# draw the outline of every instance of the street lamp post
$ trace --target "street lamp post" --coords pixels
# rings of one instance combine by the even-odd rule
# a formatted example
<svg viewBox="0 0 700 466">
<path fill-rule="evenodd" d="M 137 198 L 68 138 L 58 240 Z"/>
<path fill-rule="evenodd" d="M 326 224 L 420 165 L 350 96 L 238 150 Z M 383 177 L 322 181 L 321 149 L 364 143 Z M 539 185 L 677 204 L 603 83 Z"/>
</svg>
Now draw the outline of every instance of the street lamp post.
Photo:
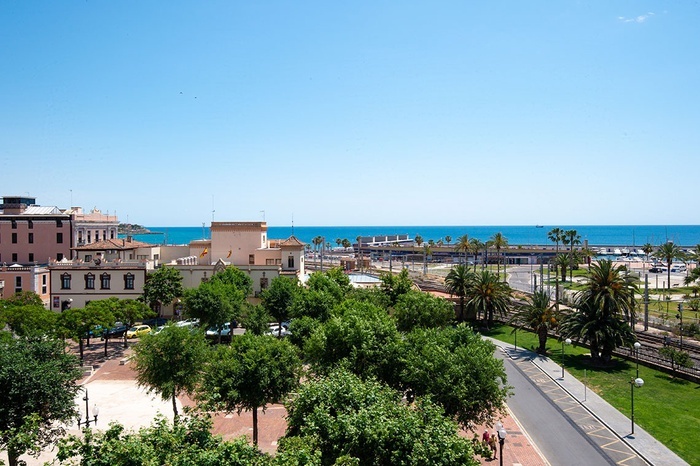
<svg viewBox="0 0 700 466">
<path fill-rule="evenodd" d="M 639 376 L 639 350 L 642 346 L 640 342 L 635 342 L 634 345 L 636 361 L 636 377 L 638 380 Z"/>
<path fill-rule="evenodd" d="M 631 393 L 631 434 L 634 434 L 634 428 L 635 424 L 634 417 L 634 390 L 635 386 L 640 389 L 644 384 L 644 380 L 638 377 L 630 381 Z"/>
<path fill-rule="evenodd" d="M 562 371 L 561 377 L 563 380 L 564 376 L 564 344 L 569 345 L 572 343 L 571 339 L 567 338 L 568 339 L 562 340 L 561 365 Z"/>
<path fill-rule="evenodd" d="M 96 425 L 99 412 L 97 405 L 93 405 L 93 419 L 90 419 L 89 408 L 89 400 L 87 388 L 84 388 L 85 392 L 85 396 L 82 398 L 85 402 L 85 419 L 83 420 L 80 419 L 80 415 L 78 418 L 78 425 L 79 429 L 83 424 L 87 430 L 92 422 Z"/>
<path fill-rule="evenodd" d="M 503 466 L 503 449 L 505 441 L 507 434 L 506 430 L 503 428 L 502 424 L 499 423 L 497 432 L 499 440 L 500 450 L 499 454 L 500 462 L 499 460 L 500 466 Z"/>
</svg>

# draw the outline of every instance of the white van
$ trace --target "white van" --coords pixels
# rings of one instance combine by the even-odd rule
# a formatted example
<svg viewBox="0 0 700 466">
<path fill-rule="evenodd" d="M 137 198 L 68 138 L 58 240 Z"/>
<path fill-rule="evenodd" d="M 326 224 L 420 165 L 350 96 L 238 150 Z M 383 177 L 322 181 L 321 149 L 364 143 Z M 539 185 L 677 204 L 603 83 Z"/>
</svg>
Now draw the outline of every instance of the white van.
<svg viewBox="0 0 700 466">
<path fill-rule="evenodd" d="M 686 272 L 687 270 L 687 266 L 684 264 L 673 264 L 671 268 L 671 272 Z"/>
</svg>

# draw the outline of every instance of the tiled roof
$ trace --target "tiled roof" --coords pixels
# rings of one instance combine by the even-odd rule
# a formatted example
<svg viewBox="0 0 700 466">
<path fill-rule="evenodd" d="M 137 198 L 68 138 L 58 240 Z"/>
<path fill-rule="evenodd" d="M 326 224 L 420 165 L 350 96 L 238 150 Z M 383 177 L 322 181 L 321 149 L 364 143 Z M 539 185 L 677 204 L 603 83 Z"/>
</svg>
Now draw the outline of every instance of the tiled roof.
<svg viewBox="0 0 700 466">
<path fill-rule="evenodd" d="M 141 248 L 152 247 L 156 246 L 152 244 L 135 240 L 129 241 L 125 239 L 108 239 L 78 247 L 72 249 L 77 251 L 104 250 L 131 250 Z"/>
<path fill-rule="evenodd" d="M 280 245 L 282 247 L 300 247 L 298 246 L 304 247 L 302 246 L 306 245 L 293 235 L 287 239 L 281 242 Z"/>
</svg>

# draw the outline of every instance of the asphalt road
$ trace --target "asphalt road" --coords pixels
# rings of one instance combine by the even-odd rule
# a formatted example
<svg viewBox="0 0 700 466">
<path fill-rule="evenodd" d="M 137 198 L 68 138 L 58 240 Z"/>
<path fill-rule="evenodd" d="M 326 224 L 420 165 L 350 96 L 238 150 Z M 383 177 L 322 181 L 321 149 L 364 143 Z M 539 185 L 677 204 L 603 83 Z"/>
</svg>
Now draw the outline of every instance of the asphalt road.
<svg viewBox="0 0 700 466">
<path fill-rule="evenodd" d="M 557 406 L 536 387 L 532 380 L 523 374 L 512 360 L 506 357 L 498 350 L 494 356 L 503 359 L 508 379 L 508 384 L 513 387 L 514 394 L 508 401 L 508 405 L 514 415 L 545 458 L 552 465 L 585 466 L 615 464 L 612 460 L 602 453 L 589 439 Z"/>
</svg>

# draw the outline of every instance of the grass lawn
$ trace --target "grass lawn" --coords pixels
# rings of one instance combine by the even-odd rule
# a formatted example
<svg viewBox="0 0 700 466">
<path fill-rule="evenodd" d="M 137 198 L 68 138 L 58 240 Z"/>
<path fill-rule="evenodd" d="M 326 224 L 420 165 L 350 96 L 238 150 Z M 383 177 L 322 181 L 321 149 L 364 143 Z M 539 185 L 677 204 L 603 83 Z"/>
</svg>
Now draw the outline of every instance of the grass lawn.
<svg viewBox="0 0 700 466">
<path fill-rule="evenodd" d="M 691 465 L 700 465 L 700 386 L 691 382 L 672 378 L 667 374 L 639 365 L 639 375 L 646 382 L 642 388 L 635 388 L 635 422 Z M 612 367 L 603 369 L 591 366 L 588 349 L 574 344 L 566 347 L 564 355 L 566 370 L 580 380 L 584 380 L 584 369 L 586 377 L 586 385 L 626 416 L 630 417 L 630 382 L 636 375 L 636 366 L 634 362 L 615 358 L 616 364 Z M 508 343 L 513 344 L 515 339 L 510 326 L 496 324 L 486 335 Z M 536 334 L 520 330 L 517 333 L 517 346 L 533 350 L 538 344 Z M 555 339 L 549 339 L 547 346 L 549 356 L 560 364 L 562 343 Z"/>
</svg>

